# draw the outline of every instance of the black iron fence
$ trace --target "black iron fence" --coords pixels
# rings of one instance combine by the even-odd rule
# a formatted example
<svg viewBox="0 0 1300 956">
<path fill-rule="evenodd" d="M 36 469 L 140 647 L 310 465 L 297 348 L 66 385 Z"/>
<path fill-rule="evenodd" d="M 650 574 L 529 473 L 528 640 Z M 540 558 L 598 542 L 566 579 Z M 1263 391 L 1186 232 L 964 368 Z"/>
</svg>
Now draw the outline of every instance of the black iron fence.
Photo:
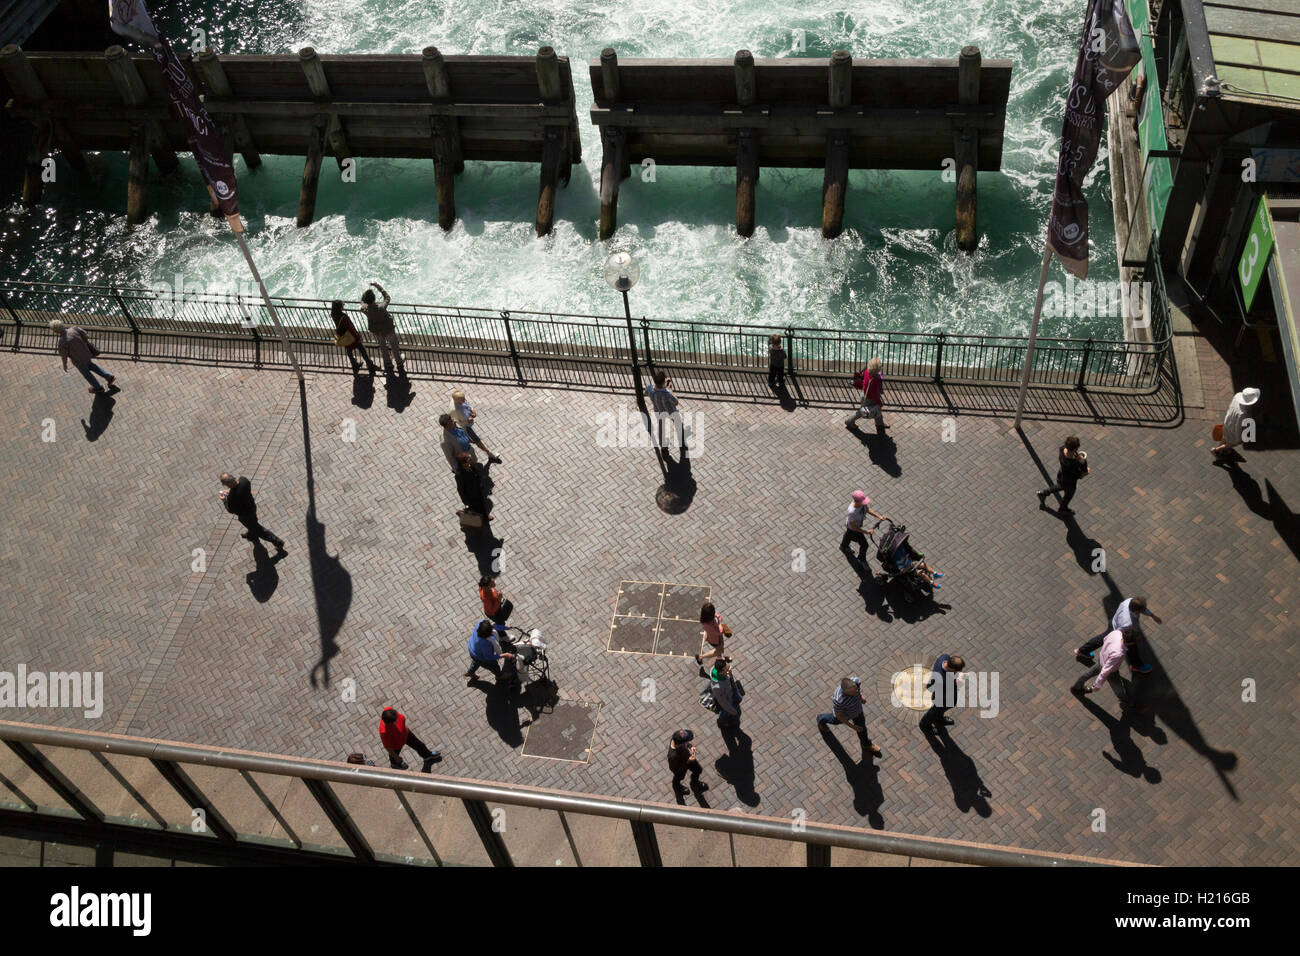
<svg viewBox="0 0 1300 956">
<path fill-rule="evenodd" d="M 844 865 L 910 865 L 911 858 L 979 866 L 1101 865 L 1110 861 L 750 815 L 720 812 L 209 747 L 0 721 L 0 833 L 226 862 L 446 865 L 697 865 L 830 866 L 832 854 Z"/>
<path fill-rule="evenodd" d="M 847 379 L 871 357 L 881 356 L 890 380 L 1018 385 L 1028 340 L 1006 336 L 844 330 L 789 326 L 739 325 L 640 318 L 632 320 L 640 364 L 650 372 L 659 367 L 717 374 L 766 371 L 770 336 L 779 335 L 787 352 L 787 370 L 797 377 Z M 261 298 L 234 295 L 0 280 L 0 323 L 13 326 L 11 348 L 39 349 L 52 345 L 47 325 L 52 317 L 96 331 L 99 347 L 109 354 L 274 366 L 289 364 Z M 392 303 L 390 308 L 409 370 L 434 374 L 465 373 L 471 365 L 489 365 L 494 376 L 534 382 L 596 386 L 624 385 L 630 377 L 632 361 L 626 321 L 618 317 Z M 1036 387 L 1115 390 L 1135 394 L 1155 393 L 1171 353 L 1168 321 L 1162 295 L 1151 295 L 1151 341 L 1038 338 L 1029 381 Z M 275 309 L 304 365 L 344 368 L 347 359 L 335 345 L 327 300 L 274 297 Z M 359 319 L 359 303 L 347 303 L 351 315 Z"/>
</svg>

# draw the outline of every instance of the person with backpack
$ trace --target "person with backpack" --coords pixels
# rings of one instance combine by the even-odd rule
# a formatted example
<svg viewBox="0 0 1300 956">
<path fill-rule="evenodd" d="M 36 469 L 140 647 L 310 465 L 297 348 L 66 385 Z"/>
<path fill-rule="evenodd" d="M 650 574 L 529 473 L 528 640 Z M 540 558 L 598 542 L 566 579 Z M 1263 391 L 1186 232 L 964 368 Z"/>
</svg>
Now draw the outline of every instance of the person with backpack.
<svg viewBox="0 0 1300 956">
<path fill-rule="evenodd" d="M 866 369 L 856 374 L 853 379 L 854 387 L 862 389 L 857 411 L 846 419 L 845 427 L 857 431 L 856 423 L 862 417 L 872 417 L 875 421 L 877 435 L 883 435 L 890 426 L 885 423 L 883 417 L 883 360 L 878 357 L 873 357 L 869 361 Z"/>
<path fill-rule="evenodd" d="M 88 336 L 84 329 L 76 326 L 67 326 L 60 320 L 54 319 L 49 322 L 50 329 L 56 336 L 56 350 L 61 359 L 63 371 L 67 373 L 69 359 L 90 385 L 89 392 L 99 395 L 105 391 L 93 376 L 98 374 L 111 388 L 116 377 L 108 373 L 93 361 L 99 354 L 98 350 L 90 344 Z"/>
</svg>

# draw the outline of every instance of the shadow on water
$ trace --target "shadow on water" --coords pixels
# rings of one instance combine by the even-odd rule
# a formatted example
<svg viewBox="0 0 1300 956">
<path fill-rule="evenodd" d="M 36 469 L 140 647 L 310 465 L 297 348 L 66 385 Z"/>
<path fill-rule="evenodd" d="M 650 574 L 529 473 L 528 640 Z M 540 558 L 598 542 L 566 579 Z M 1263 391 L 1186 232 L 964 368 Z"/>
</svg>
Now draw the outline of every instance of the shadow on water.
<svg viewBox="0 0 1300 956">
<path fill-rule="evenodd" d="M 311 579 L 316 608 L 321 649 L 320 657 L 310 674 L 311 687 L 330 686 L 329 662 L 338 653 L 337 636 L 349 611 L 352 598 L 352 578 L 337 556 L 329 554 L 326 545 L 325 525 L 317 518 L 308 411 L 305 383 L 299 382 L 307 486 L 309 502 L 305 520 Z"/>
</svg>

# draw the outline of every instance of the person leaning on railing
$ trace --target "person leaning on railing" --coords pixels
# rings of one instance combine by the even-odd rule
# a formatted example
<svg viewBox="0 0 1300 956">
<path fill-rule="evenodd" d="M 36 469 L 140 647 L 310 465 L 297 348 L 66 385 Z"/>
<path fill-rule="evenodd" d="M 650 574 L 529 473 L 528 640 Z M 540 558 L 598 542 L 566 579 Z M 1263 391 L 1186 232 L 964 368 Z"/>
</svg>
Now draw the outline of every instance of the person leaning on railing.
<svg viewBox="0 0 1300 956">
<path fill-rule="evenodd" d="M 372 281 L 369 288 L 362 293 L 363 311 L 367 318 L 369 331 L 375 336 L 379 344 L 386 375 L 391 376 L 393 369 L 393 358 L 395 358 L 398 378 L 406 378 L 403 360 L 392 317 L 387 310 L 392 298 L 377 281 Z M 375 292 L 371 290 L 377 290 L 383 297 L 382 305 L 377 302 Z M 390 358 L 390 347 L 393 354 Z"/>
</svg>

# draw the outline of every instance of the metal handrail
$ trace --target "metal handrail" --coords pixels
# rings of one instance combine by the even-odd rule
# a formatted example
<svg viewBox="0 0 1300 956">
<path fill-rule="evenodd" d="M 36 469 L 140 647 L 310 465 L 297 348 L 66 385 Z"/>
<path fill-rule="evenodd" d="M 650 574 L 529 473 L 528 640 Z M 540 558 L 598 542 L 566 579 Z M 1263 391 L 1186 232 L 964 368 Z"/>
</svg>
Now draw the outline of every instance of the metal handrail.
<svg viewBox="0 0 1300 956">
<path fill-rule="evenodd" d="M 58 728 L 0 720 L 0 740 L 22 744 L 65 748 L 143 758 L 168 764 L 194 764 L 308 780 L 455 798 L 469 802 L 484 802 L 621 819 L 637 826 L 667 825 L 820 846 L 915 857 L 976 866 L 1074 866 L 1129 865 L 1119 861 L 1025 849 L 1017 849 L 810 822 L 795 826 L 794 821 L 587 795 L 512 784 L 490 783 L 424 774 L 408 774 L 369 767 L 215 747 Z"/>
</svg>

